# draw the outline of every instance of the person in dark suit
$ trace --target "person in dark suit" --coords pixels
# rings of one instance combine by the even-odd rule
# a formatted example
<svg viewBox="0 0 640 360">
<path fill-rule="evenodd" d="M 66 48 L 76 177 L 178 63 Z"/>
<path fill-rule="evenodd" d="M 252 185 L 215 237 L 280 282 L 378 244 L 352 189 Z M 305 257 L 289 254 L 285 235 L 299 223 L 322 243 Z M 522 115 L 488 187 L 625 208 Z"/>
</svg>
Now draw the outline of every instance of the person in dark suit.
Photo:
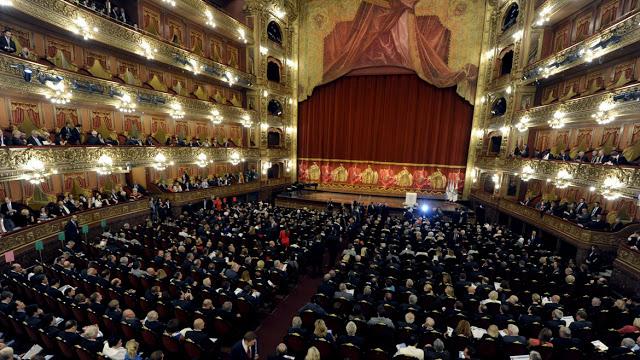
<svg viewBox="0 0 640 360">
<path fill-rule="evenodd" d="M 27 144 L 29 145 L 36 146 L 43 146 L 44 144 L 44 139 L 40 138 L 40 137 L 37 130 L 33 129 L 35 130 L 32 130 L 31 135 L 27 140 Z"/>
<path fill-rule="evenodd" d="M 81 124 L 78 124 L 73 128 L 70 122 L 66 122 L 65 126 L 60 131 L 60 136 L 62 139 L 66 139 L 67 143 L 73 145 L 79 145 L 81 138 L 80 130 Z"/>
<path fill-rule="evenodd" d="M 593 220 L 598 214 L 599 216 L 602 212 L 602 209 L 599 202 L 596 202 L 590 213 L 590 216 Z"/>
<path fill-rule="evenodd" d="M 616 151 L 614 150 L 606 163 L 606 164 L 611 165 L 624 165 L 628 164 L 628 162 L 626 158 L 622 155 Z"/>
<path fill-rule="evenodd" d="M 364 344 L 364 340 L 361 336 L 356 336 L 357 330 L 357 325 L 351 321 L 347 323 L 346 328 L 346 335 L 342 335 L 338 337 L 337 342 L 338 345 L 347 344 L 345 343 L 350 343 L 362 349 Z"/>
<path fill-rule="evenodd" d="M 516 325 L 512 324 L 508 324 L 507 329 L 508 335 L 501 338 L 504 343 L 513 343 L 518 342 L 522 344 L 526 344 L 527 342 L 526 338 L 523 336 L 519 335 L 519 329 Z"/>
<path fill-rule="evenodd" d="M 77 322 L 74 320 L 68 320 L 65 324 L 64 331 L 60 332 L 58 336 L 63 340 L 72 346 L 80 343 L 82 338 L 77 332 Z"/>
<path fill-rule="evenodd" d="M 5 215 L 1 213 L 0 214 L 0 233 L 10 232 L 14 230 L 15 228 L 15 223 L 9 218 L 5 217 Z"/>
<path fill-rule="evenodd" d="M 579 162 L 587 163 L 589 162 L 589 158 L 588 157 L 585 153 L 584 151 L 579 151 L 574 161 Z"/>
<path fill-rule="evenodd" d="M 80 230 L 77 218 L 77 216 L 73 215 L 70 220 L 69 220 L 65 226 L 65 239 L 68 241 L 73 240 L 75 241 L 80 239 Z"/>
<path fill-rule="evenodd" d="M 572 334 L 570 329 L 565 326 L 561 326 L 559 330 L 559 337 L 553 338 L 551 342 L 554 345 L 554 349 L 564 350 L 573 347 L 580 349 L 582 345 L 579 339 L 572 338 Z"/>
<path fill-rule="evenodd" d="M 575 321 L 570 324 L 569 327 L 572 332 L 575 332 L 584 328 L 592 328 L 592 324 L 591 322 L 586 320 L 587 319 L 587 315 L 586 311 L 581 309 L 582 310 L 578 310 L 575 316 Z"/>
<path fill-rule="evenodd" d="M 12 33 L 11 29 L 7 28 L 5 28 L 2 33 L 2 35 L 0 38 L 0 49 L 5 52 L 10 53 L 15 53 L 16 51 L 16 45 L 12 38 Z"/>
<path fill-rule="evenodd" d="M 191 340 L 195 343 L 199 345 L 204 351 L 210 351 L 214 348 L 215 344 L 211 341 L 208 334 L 204 331 L 205 325 L 204 320 L 199 318 L 194 321 L 193 326 L 193 330 L 185 332 L 185 338 Z"/>
<path fill-rule="evenodd" d="M 99 137 L 98 139 L 98 134 L 96 130 L 93 130 L 89 136 L 87 137 L 86 144 L 89 145 L 104 145 L 104 142 L 101 143 Z"/>
<path fill-rule="evenodd" d="M 158 314 L 156 311 L 152 310 L 147 315 L 143 323 L 144 326 L 156 334 L 159 335 L 163 334 L 163 333 L 165 329 L 165 325 L 161 322 L 158 319 Z"/>
<path fill-rule="evenodd" d="M 232 360 L 256 360 L 258 357 L 256 345 L 257 341 L 255 332 L 249 331 L 243 337 L 243 339 L 234 344 L 232 348 L 231 347 L 230 358 Z"/>
<path fill-rule="evenodd" d="M 616 218 L 613 224 L 610 225 L 610 231 L 615 232 L 620 231 L 624 226 L 624 224 L 619 217 L 616 217 Z"/>
</svg>

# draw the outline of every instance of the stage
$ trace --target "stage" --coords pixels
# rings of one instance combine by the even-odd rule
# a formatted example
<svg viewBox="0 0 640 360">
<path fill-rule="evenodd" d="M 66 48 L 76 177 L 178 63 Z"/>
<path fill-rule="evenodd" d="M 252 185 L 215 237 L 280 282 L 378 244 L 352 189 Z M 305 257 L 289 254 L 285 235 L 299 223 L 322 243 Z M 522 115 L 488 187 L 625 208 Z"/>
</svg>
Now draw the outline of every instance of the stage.
<svg viewBox="0 0 640 360">
<path fill-rule="evenodd" d="M 349 204 L 355 201 L 365 205 L 372 203 L 382 203 L 387 205 L 387 207 L 393 210 L 403 210 L 405 198 L 397 197 L 355 194 L 307 190 L 299 190 L 291 192 L 284 192 L 276 196 L 276 205 L 286 207 L 301 208 L 299 207 L 320 208 L 325 208 L 328 201 L 332 201 L 335 204 Z M 418 198 L 417 202 L 418 206 L 428 205 L 429 210 L 438 207 L 444 212 L 452 212 L 459 208 L 464 206 L 457 203 L 448 202 L 443 200 L 438 200 L 422 198 Z"/>
</svg>

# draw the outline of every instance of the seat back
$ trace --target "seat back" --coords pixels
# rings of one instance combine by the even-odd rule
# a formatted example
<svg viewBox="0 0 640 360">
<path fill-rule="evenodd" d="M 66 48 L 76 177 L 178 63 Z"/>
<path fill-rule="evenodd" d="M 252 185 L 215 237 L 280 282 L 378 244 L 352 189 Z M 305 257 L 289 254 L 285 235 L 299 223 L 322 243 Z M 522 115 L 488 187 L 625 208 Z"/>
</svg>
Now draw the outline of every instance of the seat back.
<svg viewBox="0 0 640 360">
<path fill-rule="evenodd" d="M 340 345 L 338 349 L 339 357 L 340 358 L 345 359 L 356 360 L 360 360 L 362 357 L 361 349 L 358 347 L 350 343 L 347 343 Z"/>
<path fill-rule="evenodd" d="M 90 352 L 86 349 L 78 345 L 75 345 L 74 349 L 78 359 L 81 360 L 94 360 L 96 359 L 96 355 Z"/>
<path fill-rule="evenodd" d="M 334 347 L 333 349 L 333 344 L 330 343 L 325 339 L 318 338 L 318 339 L 313 340 L 312 345 L 316 347 L 319 350 L 321 359 L 332 359 L 333 357 Z"/>
<path fill-rule="evenodd" d="M 186 339 L 184 343 L 185 354 L 186 353 L 188 357 L 188 358 L 194 360 L 201 359 L 203 351 L 201 347 L 191 340 L 190 339 Z"/>
<path fill-rule="evenodd" d="M 180 345 L 179 340 L 175 339 L 168 334 L 164 333 L 161 338 L 164 350 L 173 356 L 176 356 L 180 354 Z"/>
<path fill-rule="evenodd" d="M 484 338 L 478 342 L 476 348 L 476 352 L 477 356 L 483 359 L 493 359 L 498 358 L 498 345 L 496 341 L 492 338 Z"/>
<path fill-rule="evenodd" d="M 286 345 L 289 352 L 296 355 L 303 355 L 307 349 L 307 345 L 305 339 L 300 335 L 296 333 L 288 334 L 284 337 L 284 342 Z"/>
<path fill-rule="evenodd" d="M 56 338 L 56 343 L 60 352 L 63 356 L 64 358 L 71 359 L 75 359 L 76 355 L 74 348 L 59 337 Z"/>
<path fill-rule="evenodd" d="M 120 328 L 122 332 L 124 340 L 128 340 L 137 338 L 136 337 L 136 332 L 134 328 L 125 322 L 123 321 L 121 322 L 120 323 Z"/>
<path fill-rule="evenodd" d="M 155 349 L 159 348 L 160 343 L 156 334 L 154 333 L 149 329 L 145 327 L 144 326 L 141 330 L 141 335 L 143 343 L 147 348 L 151 349 Z"/>
<path fill-rule="evenodd" d="M 526 347 L 526 345 L 519 342 L 514 342 L 512 343 L 505 343 L 503 347 L 505 355 L 506 356 L 510 356 L 523 355 L 528 354 Z"/>
</svg>

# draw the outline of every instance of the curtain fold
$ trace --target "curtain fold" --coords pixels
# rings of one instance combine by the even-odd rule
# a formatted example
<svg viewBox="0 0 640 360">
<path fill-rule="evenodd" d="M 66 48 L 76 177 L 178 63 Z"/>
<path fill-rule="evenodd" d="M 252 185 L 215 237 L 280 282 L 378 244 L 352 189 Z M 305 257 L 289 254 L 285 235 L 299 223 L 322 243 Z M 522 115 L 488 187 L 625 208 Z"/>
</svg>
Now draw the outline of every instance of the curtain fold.
<svg viewBox="0 0 640 360">
<path fill-rule="evenodd" d="M 298 158 L 333 159 L 422 164 L 457 165 L 465 166 L 472 123 L 473 107 L 456 93 L 456 88 L 438 88 L 425 82 L 415 74 L 407 75 L 356 76 L 344 77 L 315 89 L 311 97 L 300 103 L 298 127 Z"/>
</svg>

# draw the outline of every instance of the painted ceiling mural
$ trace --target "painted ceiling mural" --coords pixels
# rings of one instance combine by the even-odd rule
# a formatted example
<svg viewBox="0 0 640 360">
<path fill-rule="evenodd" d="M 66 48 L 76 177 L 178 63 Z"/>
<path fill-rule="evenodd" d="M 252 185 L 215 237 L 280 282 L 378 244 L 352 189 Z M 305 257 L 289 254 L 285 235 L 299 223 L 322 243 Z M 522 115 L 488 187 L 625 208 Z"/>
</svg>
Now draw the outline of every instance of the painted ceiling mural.
<svg viewBox="0 0 640 360">
<path fill-rule="evenodd" d="M 477 79 L 486 0 L 310 0 L 301 9 L 300 29 L 299 60 L 300 71 L 299 82 L 299 93 L 301 101 L 309 96 L 316 86 L 327 83 L 347 74 L 386 74 L 414 72 L 425 81 L 438 87 L 457 86 L 457 93 L 473 104 Z"/>
</svg>

